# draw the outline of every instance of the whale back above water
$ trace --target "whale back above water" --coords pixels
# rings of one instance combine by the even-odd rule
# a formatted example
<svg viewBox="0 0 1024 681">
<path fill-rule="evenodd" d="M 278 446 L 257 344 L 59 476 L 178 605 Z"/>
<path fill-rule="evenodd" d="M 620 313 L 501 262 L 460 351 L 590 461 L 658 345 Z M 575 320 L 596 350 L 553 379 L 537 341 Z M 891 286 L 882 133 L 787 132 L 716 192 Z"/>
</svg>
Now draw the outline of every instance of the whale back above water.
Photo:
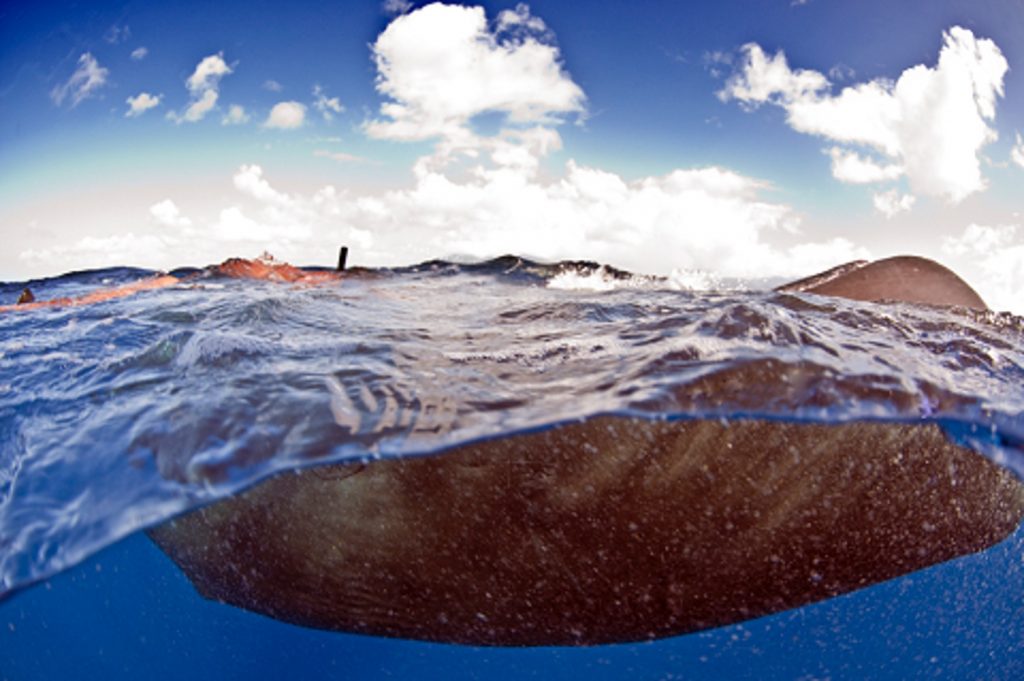
<svg viewBox="0 0 1024 681">
<path fill-rule="evenodd" d="M 958 306 L 986 311 L 987 306 L 978 294 L 955 273 L 935 261 L 915 256 L 897 256 L 872 262 L 854 261 L 798 281 L 781 286 L 775 290 L 785 292 L 804 292 L 870 302 L 902 302 L 942 306 Z"/>
</svg>

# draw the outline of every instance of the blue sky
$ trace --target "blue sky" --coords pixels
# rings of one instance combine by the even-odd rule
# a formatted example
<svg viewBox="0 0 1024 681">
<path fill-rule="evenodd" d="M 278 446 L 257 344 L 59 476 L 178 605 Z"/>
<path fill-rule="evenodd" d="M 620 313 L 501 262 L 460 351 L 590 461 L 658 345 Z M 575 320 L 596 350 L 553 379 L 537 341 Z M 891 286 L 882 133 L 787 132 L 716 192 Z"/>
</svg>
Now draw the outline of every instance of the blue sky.
<svg viewBox="0 0 1024 681">
<path fill-rule="evenodd" d="M 705 270 L 731 276 L 796 276 L 846 259 L 912 252 L 937 258 L 957 269 L 996 307 L 1024 309 L 1024 226 L 1024 5 L 1019 0 L 890 2 L 821 0 L 738 2 L 491 2 L 461 6 L 368 2 L 5 3 L 0 13 L 0 227 L 9 245 L 0 254 L 0 279 L 20 279 L 91 267 L 128 264 L 163 269 L 269 251 L 302 264 L 330 264 L 339 242 L 350 244 L 356 264 L 397 264 L 456 254 L 483 256 L 514 252 L 546 258 L 592 258 L 640 271 Z"/>
</svg>

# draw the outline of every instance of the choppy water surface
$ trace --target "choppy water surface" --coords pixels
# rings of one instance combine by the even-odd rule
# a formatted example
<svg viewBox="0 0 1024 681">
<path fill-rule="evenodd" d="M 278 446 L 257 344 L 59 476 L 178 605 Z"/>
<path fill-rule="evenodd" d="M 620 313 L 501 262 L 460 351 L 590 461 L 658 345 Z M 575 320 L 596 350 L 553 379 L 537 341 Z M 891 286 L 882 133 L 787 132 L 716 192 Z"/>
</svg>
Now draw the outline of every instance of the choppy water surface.
<svg viewBox="0 0 1024 681">
<path fill-rule="evenodd" d="M 342 282 L 310 286 L 196 276 L 175 287 L 93 305 L 0 314 L 0 593 L 9 592 L 74 564 L 125 535 L 239 490 L 278 470 L 330 461 L 435 453 L 458 443 L 507 435 L 609 412 L 658 419 L 760 417 L 826 423 L 860 420 L 938 422 L 950 436 L 1023 475 L 1024 462 L 1024 319 L 1010 315 L 899 305 L 879 305 L 757 290 L 687 291 L 669 281 L 643 278 L 585 264 L 537 265 L 514 257 L 476 265 L 436 262 L 399 270 L 355 271 Z M 40 300 L 138 279 L 147 272 L 120 269 L 75 274 L 31 285 Z M 0 286 L 0 301 L 12 302 L 24 284 Z"/>
</svg>

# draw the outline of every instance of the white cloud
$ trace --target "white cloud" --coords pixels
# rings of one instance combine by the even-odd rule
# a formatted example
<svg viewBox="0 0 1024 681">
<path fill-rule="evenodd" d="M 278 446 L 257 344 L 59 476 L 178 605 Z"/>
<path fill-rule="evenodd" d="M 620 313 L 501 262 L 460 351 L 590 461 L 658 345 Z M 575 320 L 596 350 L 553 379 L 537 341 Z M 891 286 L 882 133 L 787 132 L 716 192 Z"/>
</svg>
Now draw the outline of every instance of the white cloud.
<svg viewBox="0 0 1024 681">
<path fill-rule="evenodd" d="M 203 119 L 215 106 L 219 95 L 217 90 L 211 89 L 202 92 L 200 96 L 192 101 L 183 114 L 179 116 L 173 112 L 168 112 L 168 117 L 176 122 L 196 122 Z"/>
<path fill-rule="evenodd" d="M 976 288 L 984 300 L 995 310 L 1007 310 L 1024 315 L 1024 227 L 1017 225 L 988 226 L 971 223 L 958 237 L 948 237 L 943 241 L 942 251 L 955 260 L 955 269 L 965 276 Z"/>
<path fill-rule="evenodd" d="M 831 170 L 835 178 L 848 183 L 872 183 L 897 179 L 904 173 L 903 168 L 897 164 L 880 165 L 872 159 L 863 157 L 855 151 L 846 150 L 838 147 L 833 147 L 827 151 L 832 160 Z"/>
<path fill-rule="evenodd" d="M 131 60 L 139 61 L 145 58 L 148 54 L 148 48 L 141 46 L 131 52 Z"/>
<path fill-rule="evenodd" d="M 222 125 L 238 125 L 247 123 L 250 119 L 249 115 L 241 105 L 234 104 L 229 107 L 227 114 L 221 120 Z"/>
<path fill-rule="evenodd" d="M 394 19 L 373 44 L 373 54 L 378 70 L 377 90 L 391 100 L 381 106 L 382 119 L 367 122 L 364 130 L 373 137 L 404 140 L 421 140 L 438 137 L 454 140 L 469 136 L 468 124 L 475 116 L 488 112 L 504 114 L 510 123 L 546 122 L 558 115 L 583 111 L 584 93 L 563 70 L 558 49 L 535 36 L 527 9 L 515 14 L 517 30 L 510 35 L 501 31 L 491 32 L 483 8 L 433 4 Z"/>
<path fill-rule="evenodd" d="M 756 44 L 745 45 L 743 65 L 718 95 L 724 100 L 735 99 L 749 109 L 768 102 L 786 109 L 789 125 L 795 130 L 874 151 L 890 160 L 890 166 L 901 166 L 914 193 L 945 197 L 955 203 L 986 187 L 979 159 L 980 149 L 997 138 L 995 131 L 987 124 L 995 118 L 996 99 L 1003 95 L 1003 79 L 1009 64 L 993 41 L 976 38 L 970 30 L 955 26 L 943 35 L 943 43 L 936 67 L 919 65 L 906 69 L 895 82 L 879 79 L 843 88 L 839 95 L 831 95 L 831 83 L 820 72 L 790 69 L 782 52 L 770 57 Z"/>
<path fill-rule="evenodd" d="M 877 193 L 873 195 L 873 204 L 875 208 L 889 219 L 902 212 L 910 211 L 916 201 L 914 196 L 900 193 L 894 189 L 881 193 Z"/>
<path fill-rule="evenodd" d="M 722 90 L 716 93 L 723 102 L 733 98 L 753 108 L 768 101 L 785 107 L 790 103 L 814 98 L 818 92 L 828 88 L 828 80 L 819 72 L 803 69 L 791 70 L 782 51 L 772 57 L 768 56 L 759 45 L 751 43 L 743 47 L 744 61 L 739 72 L 729 79 Z"/>
<path fill-rule="evenodd" d="M 306 108 L 303 104 L 293 101 L 278 102 L 272 109 L 268 117 L 263 125 L 268 128 L 289 129 L 295 129 L 300 127 L 304 124 Z"/>
<path fill-rule="evenodd" d="M 165 258 L 169 247 L 176 243 L 176 238 L 168 236 L 146 235 L 136 235 L 133 231 L 122 234 L 107 236 L 88 236 L 66 245 L 22 251 L 18 259 L 30 266 L 43 266 L 52 271 L 53 262 L 60 262 L 67 270 L 91 268 L 103 266 L 129 266 L 158 267 Z"/>
<path fill-rule="evenodd" d="M 192 223 L 190 219 L 181 215 L 177 205 L 170 199 L 166 199 L 153 205 L 149 209 L 150 215 L 162 226 L 172 228 L 182 228 L 189 227 Z"/>
<path fill-rule="evenodd" d="M 222 53 L 205 57 L 198 65 L 186 81 L 186 86 L 190 92 L 191 100 L 184 113 L 180 115 L 170 112 L 167 117 L 177 122 L 196 122 L 203 119 L 216 105 L 219 95 L 219 83 L 224 76 L 233 73 L 232 68 L 224 61 Z"/>
<path fill-rule="evenodd" d="M 289 205 L 292 201 L 288 195 L 274 190 L 264 178 L 262 168 L 257 165 L 242 165 L 233 177 L 233 185 L 241 192 L 261 202 L 281 206 Z"/>
<path fill-rule="evenodd" d="M 1019 166 L 1024 168 L 1024 139 L 1018 131 L 1016 134 L 1016 145 L 1011 150 L 1011 160 Z"/>
<path fill-rule="evenodd" d="M 943 242 L 943 252 L 952 255 L 961 255 L 970 254 L 984 256 L 1009 247 L 1013 244 L 1017 229 L 1016 225 L 990 226 L 980 225 L 971 223 L 959 237 L 946 237 Z"/>
<path fill-rule="evenodd" d="M 392 16 L 403 14 L 407 12 L 413 7 L 413 3 L 409 0 L 385 0 L 382 4 L 382 9 L 387 15 Z"/>
<path fill-rule="evenodd" d="M 199 95 L 209 90 L 217 88 L 222 77 L 233 72 L 223 59 L 222 53 L 205 57 L 197 66 L 185 83 L 192 95 Z"/>
<path fill-rule="evenodd" d="M 277 93 L 283 91 L 283 87 L 278 81 L 271 79 L 267 79 L 262 85 L 263 89 L 273 92 Z"/>
<path fill-rule="evenodd" d="M 255 220 L 245 215 L 241 208 L 237 206 L 232 206 L 221 211 L 217 221 L 210 227 L 210 234 L 220 241 L 270 241 L 273 237 L 272 228 L 266 224 Z"/>
<path fill-rule="evenodd" d="M 312 198 L 293 196 L 272 187 L 263 176 L 263 169 L 257 165 L 243 165 L 233 175 L 233 184 L 243 197 L 254 202 L 254 207 L 247 211 L 242 205 L 232 205 L 220 211 L 216 219 L 202 230 L 195 230 L 196 237 L 209 239 L 215 243 L 226 242 L 234 244 L 245 242 L 254 250 L 269 250 L 277 255 L 296 260 L 309 259 L 305 254 L 315 249 L 314 224 L 325 231 L 330 228 L 329 215 L 320 211 L 316 203 L 319 192 Z"/>
<path fill-rule="evenodd" d="M 163 96 L 162 94 L 154 96 L 146 92 L 143 92 L 133 97 L 128 97 L 126 101 L 129 107 L 125 114 L 126 117 L 137 117 L 146 111 L 159 105 Z"/>
<path fill-rule="evenodd" d="M 338 97 L 327 97 L 323 89 L 320 85 L 315 85 L 313 92 L 315 99 L 314 107 L 321 112 L 325 120 L 329 121 L 333 120 L 333 114 L 337 113 L 339 114 L 344 111 L 344 107 L 341 103 Z"/>
<path fill-rule="evenodd" d="M 71 108 L 75 107 L 82 101 L 91 96 L 101 87 L 106 84 L 109 74 L 109 70 L 100 66 L 95 58 L 88 51 L 80 56 L 76 70 L 66 82 L 54 88 L 49 95 L 56 105 L 61 106 L 66 98 L 70 98 Z"/>
</svg>

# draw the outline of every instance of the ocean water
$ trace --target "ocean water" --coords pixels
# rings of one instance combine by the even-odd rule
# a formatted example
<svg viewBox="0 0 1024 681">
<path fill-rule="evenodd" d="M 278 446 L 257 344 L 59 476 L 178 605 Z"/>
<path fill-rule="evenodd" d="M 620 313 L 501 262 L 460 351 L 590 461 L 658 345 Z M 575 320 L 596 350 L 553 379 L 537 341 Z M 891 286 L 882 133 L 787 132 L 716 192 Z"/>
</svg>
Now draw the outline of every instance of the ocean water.
<svg viewBox="0 0 1024 681">
<path fill-rule="evenodd" d="M 327 674 L 342 678 L 724 678 L 1020 678 L 1024 673 L 1024 533 L 1019 530 L 992 548 L 831 599 L 747 622 L 657 641 L 588 647 L 482 648 L 377 638 L 301 628 L 200 598 L 182 573 L 141 531 L 185 512 L 237 494 L 274 473 L 336 462 L 444 455 L 449 448 L 611 415 L 660 421 L 765 419 L 813 424 L 868 423 L 936 424 L 952 439 L 1021 477 L 1024 468 L 1024 319 L 1012 315 L 900 305 L 878 305 L 769 291 L 744 282 L 687 281 L 639 277 L 588 263 L 540 265 L 516 257 L 476 264 L 432 263 L 397 270 L 354 270 L 344 281 L 316 286 L 226 279 L 183 269 L 181 285 L 93 305 L 0 314 L 0 658 L 0 678 L 134 678 L 140 675 L 204 678 L 275 678 L 285 674 Z M 150 273 L 121 267 L 30 283 L 39 300 L 137 280 Z M 0 301 L 15 300 L 25 282 L 0 286 Z"/>
</svg>

